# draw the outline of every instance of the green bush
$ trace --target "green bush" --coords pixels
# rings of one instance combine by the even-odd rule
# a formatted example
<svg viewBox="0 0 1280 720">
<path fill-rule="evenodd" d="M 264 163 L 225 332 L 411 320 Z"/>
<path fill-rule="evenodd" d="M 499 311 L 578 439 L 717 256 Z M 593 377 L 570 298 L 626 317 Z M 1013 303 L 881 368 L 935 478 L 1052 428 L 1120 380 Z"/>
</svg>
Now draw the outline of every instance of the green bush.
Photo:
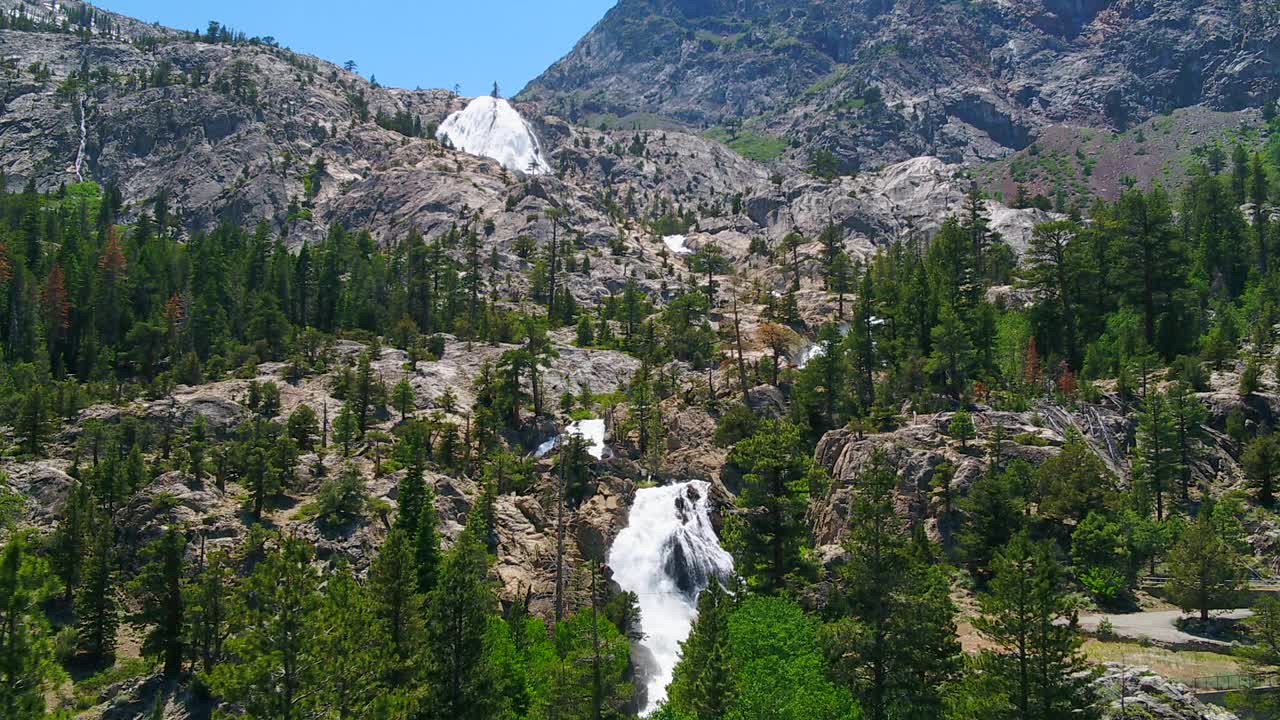
<svg viewBox="0 0 1280 720">
<path fill-rule="evenodd" d="M 341 524 L 354 519 L 362 515 L 368 502 L 368 496 L 364 486 L 363 479 L 358 470 L 353 466 L 347 466 L 341 473 L 326 480 L 322 485 L 314 503 L 308 509 L 308 515 L 328 524 Z"/>
<path fill-rule="evenodd" d="M 1114 606 L 1124 595 L 1126 591 L 1126 585 L 1124 577 L 1118 570 L 1108 567 L 1093 567 L 1085 570 L 1079 577 L 1081 584 L 1097 602 L 1104 606 Z"/>
</svg>

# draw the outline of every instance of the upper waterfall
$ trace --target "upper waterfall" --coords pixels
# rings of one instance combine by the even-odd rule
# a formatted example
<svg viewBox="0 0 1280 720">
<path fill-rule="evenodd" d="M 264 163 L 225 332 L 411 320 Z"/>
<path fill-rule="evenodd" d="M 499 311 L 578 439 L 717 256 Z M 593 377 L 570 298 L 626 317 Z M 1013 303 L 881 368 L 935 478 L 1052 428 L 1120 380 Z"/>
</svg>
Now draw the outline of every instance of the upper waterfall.
<svg viewBox="0 0 1280 720">
<path fill-rule="evenodd" d="M 680 656 L 680 644 L 687 638 L 695 618 L 698 595 L 713 581 L 728 577 L 733 571 L 733 558 L 721 547 L 709 517 L 708 504 L 709 483 L 700 480 L 674 485 L 638 490 L 630 512 L 628 525 L 616 538 L 610 550 L 608 561 L 616 581 L 623 589 L 637 594 L 645 638 L 640 644 L 650 652 L 655 666 L 648 675 L 645 714 L 651 713 L 666 697 L 666 690 Z"/>
<path fill-rule="evenodd" d="M 467 153 L 494 159 L 508 170 L 537 175 L 550 173 L 551 169 L 543 156 L 540 144 L 532 127 L 507 100 L 483 95 L 472 100 L 465 109 L 451 114 L 438 128 L 436 137 L 443 142 L 446 137 L 453 147 Z"/>
</svg>

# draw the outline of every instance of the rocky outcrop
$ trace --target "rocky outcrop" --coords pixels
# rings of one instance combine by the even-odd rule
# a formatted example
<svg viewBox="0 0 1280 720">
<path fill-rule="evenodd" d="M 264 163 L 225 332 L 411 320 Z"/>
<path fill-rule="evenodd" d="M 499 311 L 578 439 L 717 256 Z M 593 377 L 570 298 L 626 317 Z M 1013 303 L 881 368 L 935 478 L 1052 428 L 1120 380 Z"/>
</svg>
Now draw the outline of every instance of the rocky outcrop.
<svg viewBox="0 0 1280 720">
<path fill-rule="evenodd" d="M 31 462 L 27 463 L 4 459 L 0 461 L 0 488 L 16 493 L 23 501 L 21 509 L 26 516 L 39 524 L 52 522 L 60 514 L 75 481 L 67 472 L 70 463 L 57 460 Z"/>
<path fill-rule="evenodd" d="M 1095 686 L 1102 701 L 1105 717 L 1119 720 L 1136 716 L 1158 720 L 1238 720 L 1236 715 L 1220 707 L 1201 702 L 1187 686 L 1172 681 L 1146 668 L 1107 663 Z"/>
<path fill-rule="evenodd" d="M 861 434 L 845 428 L 827 433 L 818 443 L 814 458 L 833 478 L 828 493 L 811 507 L 810 520 L 817 546 L 839 546 L 847 528 L 854 483 L 877 452 L 885 453 L 898 472 L 897 510 L 914 523 L 924 523 L 936 539 L 949 540 L 949 526 L 937 523 L 944 510 L 945 495 L 935 484 L 939 467 L 945 464 L 951 467 L 950 493 L 953 499 L 965 496 L 970 486 L 988 470 L 991 460 L 991 445 L 999 427 L 1004 434 L 1001 450 L 1003 461 L 1022 460 L 1036 466 L 1057 454 L 1070 432 L 1078 432 L 1119 478 L 1126 478 L 1128 439 L 1134 421 L 1121 406 L 1113 404 L 1060 406 L 1046 401 L 1025 412 L 1002 412 L 978 405 L 971 413 L 978 435 L 964 444 L 947 434 L 953 413 L 904 416 L 902 427 L 889 433 Z"/>
</svg>

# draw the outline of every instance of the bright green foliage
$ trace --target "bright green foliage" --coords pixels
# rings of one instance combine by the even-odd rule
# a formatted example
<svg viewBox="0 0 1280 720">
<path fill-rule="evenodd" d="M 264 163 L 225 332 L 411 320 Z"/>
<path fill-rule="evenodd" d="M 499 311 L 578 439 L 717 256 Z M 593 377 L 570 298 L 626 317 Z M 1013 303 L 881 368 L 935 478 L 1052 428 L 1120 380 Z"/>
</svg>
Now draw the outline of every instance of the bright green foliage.
<svg viewBox="0 0 1280 720">
<path fill-rule="evenodd" d="M 604 617 L 587 607 L 555 627 L 549 646 L 535 658 L 530 669 L 533 681 L 541 690 L 534 699 L 530 715 L 536 718 L 596 718 L 615 720 L 629 717 L 625 710 L 633 695 L 633 688 L 628 676 L 630 645 L 626 638 Z"/>
<path fill-rule="evenodd" d="M 788 601 L 778 598 L 750 597 L 730 615 L 728 627 L 730 668 L 733 679 L 732 703 L 726 718 L 736 720 L 853 720 L 862 717 L 857 704 L 848 693 L 827 680 L 827 667 L 819 648 L 817 623 Z"/>
<path fill-rule="evenodd" d="M 967 449 L 967 442 L 976 436 L 976 430 L 971 413 L 964 410 L 960 410 L 954 414 L 948 426 L 948 431 L 950 435 L 960 441 L 962 449 Z"/>
<path fill-rule="evenodd" d="M 733 600 L 717 580 L 713 582 L 698 598 L 698 615 L 688 638 L 681 646 L 681 658 L 668 689 L 668 706 L 698 720 L 715 720 L 726 716 L 732 704 L 733 680 L 730 667 L 728 621 L 734 606 Z"/>
<path fill-rule="evenodd" d="M 51 629 L 40 608 L 41 603 L 56 592 L 56 581 L 47 564 L 31 552 L 25 537 L 17 536 L 9 539 L 0 553 L 0 716 L 14 720 L 38 720 L 45 717 L 45 694 L 59 674 L 54 658 Z"/>
<path fill-rule="evenodd" d="M 357 414 L 353 412 L 349 404 L 345 404 L 333 422 L 333 440 L 341 446 L 344 457 L 350 455 L 353 444 L 359 439 L 361 431 Z"/>
<path fill-rule="evenodd" d="M 359 469 L 352 465 L 347 465 L 336 476 L 326 479 L 321 486 L 315 502 L 315 512 L 317 517 L 324 522 L 337 525 L 352 521 L 362 515 L 368 502 L 368 493 L 364 484 L 364 479 Z"/>
<path fill-rule="evenodd" d="M 1233 606 L 1247 579 L 1242 558 L 1237 550 L 1221 536 L 1213 521 L 1212 507 L 1202 507 L 1198 518 L 1185 529 L 1169 556 L 1170 577 L 1166 589 L 1172 601 L 1185 611 L 1198 611 L 1202 621 L 1208 621 L 1210 609 Z"/>
<path fill-rule="evenodd" d="M 1124 530 L 1119 523 L 1110 521 L 1102 512 L 1094 512 L 1078 525 L 1072 535 L 1072 562 L 1077 576 L 1094 597 L 1103 605 L 1115 605 L 1133 586 L 1135 565 L 1125 541 Z"/>
<path fill-rule="evenodd" d="M 320 665 L 313 694 L 305 699 L 305 704 L 318 709 L 327 717 L 355 719 L 369 717 L 374 706 L 390 689 L 383 685 L 391 648 L 384 642 L 377 605 L 368 590 L 355 581 L 349 568 L 341 567 L 326 578 L 322 599 L 308 623 L 315 627 L 308 651 Z"/>
<path fill-rule="evenodd" d="M 1042 464 L 1037 472 L 1040 497 L 1040 512 L 1045 515 L 1065 521 L 1072 520 L 1077 522 L 1084 519 L 1091 511 L 1104 509 L 1116 490 L 1116 480 L 1102 461 L 1078 432 L 1071 432 L 1059 454 Z"/>
<path fill-rule="evenodd" d="M 737 503 L 743 513 L 735 516 L 727 538 L 738 570 L 753 590 L 766 594 L 781 593 L 792 581 L 792 576 L 804 572 L 803 549 L 808 545 L 808 531 L 805 515 L 811 494 L 817 492 L 823 484 L 822 471 L 817 468 L 805 448 L 800 430 L 793 425 L 779 421 L 769 421 L 753 436 L 738 443 L 730 454 L 728 461 L 741 471 L 742 477 Z"/>
<path fill-rule="evenodd" d="M 281 538 L 279 547 L 270 550 L 244 582 L 238 594 L 237 613 L 229 623 L 237 632 L 226 644 L 226 651 L 235 660 L 217 665 L 209 676 L 211 688 L 221 696 L 237 698 L 251 717 L 296 720 L 307 717 L 315 694 L 327 681 L 324 663 L 335 660 L 318 654 L 314 638 L 325 629 L 315 622 L 319 601 L 319 576 L 311 566 L 312 551 L 302 540 Z"/>
<path fill-rule="evenodd" d="M 487 577 L 487 556 L 481 539 L 468 530 L 443 558 L 436 583 L 426 599 L 425 675 L 429 680 L 431 701 L 426 713 L 427 720 L 487 720 L 499 714 L 505 699 L 494 694 L 497 678 L 486 640 L 490 616 L 496 611 L 496 599 Z"/>
<path fill-rule="evenodd" d="M 1020 720 L 1071 720 L 1094 704 L 1086 662 L 1078 650 L 1083 641 L 1076 626 L 1068 621 L 1075 609 L 1072 598 L 1063 591 L 1063 572 L 1047 544 L 1034 544 L 1025 533 L 1019 535 L 995 558 L 993 578 L 988 591 L 979 598 L 982 615 L 973 623 L 983 636 L 996 645 L 998 650 L 984 651 L 984 662 L 1010 700 L 1013 712 L 1008 716 Z"/>
<path fill-rule="evenodd" d="M 392 395 L 392 401 L 396 409 L 400 414 L 402 422 L 406 420 L 408 415 L 415 410 L 416 396 L 412 386 L 407 378 L 403 378 L 395 385 Z"/>
</svg>

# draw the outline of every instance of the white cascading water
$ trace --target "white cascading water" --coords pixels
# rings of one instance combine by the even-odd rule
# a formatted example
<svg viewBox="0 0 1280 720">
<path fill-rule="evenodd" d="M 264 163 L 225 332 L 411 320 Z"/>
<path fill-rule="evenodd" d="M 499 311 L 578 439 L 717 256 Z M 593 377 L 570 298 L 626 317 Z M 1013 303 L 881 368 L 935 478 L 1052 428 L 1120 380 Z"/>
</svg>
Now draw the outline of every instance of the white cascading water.
<svg viewBox="0 0 1280 720">
<path fill-rule="evenodd" d="M 532 127 L 507 100 L 483 95 L 472 100 L 465 109 L 451 114 L 438 128 L 436 135 L 442 141 L 447 137 L 452 146 L 466 153 L 493 159 L 509 170 L 534 175 L 548 174 L 552 171 L 543 156 L 540 143 Z"/>
<path fill-rule="evenodd" d="M 695 253 L 692 249 L 687 246 L 687 238 L 683 235 L 670 235 L 663 238 L 664 243 L 670 252 L 676 255 L 685 255 Z"/>
<path fill-rule="evenodd" d="M 628 525 L 613 542 L 608 560 L 614 579 L 623 590 L 637 593 L 645 639 L 638 644 L 651 655 L 652 667 L 648 669 L 646 704 L 642 714 L 649 715 L 666 697 L 666 690 L 680 656 L 680 643 L 686 639 L 695 618 L 698 595 L 716 578 L 729 578 L 733 571 L 733 558 L 721 547 L 709 517 L 708 503 L 709 483 L 700 480 L 679 484 L 638 490 L 630 512 Z"/>
<path fill-rule="evenodd" d="M 566 429 L 566 434 L 583 438 L 586 443 L 586 452 L 597 460 L 603 459 L 608 449 L 605 439 L 607 431 L 605 421 L 601 419 L 587 419 L 570 423 Z M 537 446 L 534 456 L 541 459 L 559 447 L 560 436 L 556 435 Z"/>
</svg>

